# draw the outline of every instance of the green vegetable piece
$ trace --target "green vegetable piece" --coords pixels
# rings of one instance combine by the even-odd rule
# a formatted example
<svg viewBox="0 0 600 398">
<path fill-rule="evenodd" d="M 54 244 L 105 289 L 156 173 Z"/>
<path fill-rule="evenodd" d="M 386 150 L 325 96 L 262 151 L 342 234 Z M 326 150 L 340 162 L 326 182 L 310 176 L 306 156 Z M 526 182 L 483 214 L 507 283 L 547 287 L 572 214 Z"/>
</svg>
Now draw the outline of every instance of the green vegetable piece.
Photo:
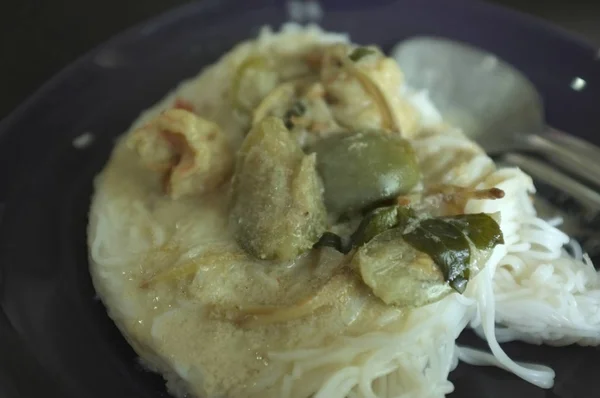
<svg viewBox="0 0 600 398">
<path fill-rule="evenodd" d="M 503 234 L 498 224 L 490 215 L 483 213 L 477 214 L 466 214 L 443 218 L 443 220 L 453 225 L 465 234 L 478 249 L 483 250 L 491 249 L 497 245 L 504 243 Z"/>
<path fill-rule="evenodd" d="M 381 233 L 369 242 L 358 249 L 352 260 L 351 264 L 360 272 L 362 280 L 370 287 L 374 294 L 387 304 L 403 307 L 419 307 L 439 300 L 452 292 L 452 290 L 445 281 L 442 272 L 430 256 L 416 249 L 402 238 L 403 228 L 395 228 Z"/>
<path fill-rule="evenodd" d="M 451 287 L 460 293 L 464 292 L 468 281 L 470 272 L 469 268 L 471 257 L 471 250 L 469 242 L 463 233 L 455 226 L 450 223 L 440 219 L 428 219 L 419 223 L 415 229 L 403 235 L 403 239 L 416 249 L 429 255 L 441 270 L 445 279 Z"/>
<path fill-rule="evenodd" d="M 236 240 L 247 252 L 261 259 L 289 260 L 310 249 L 326 229 L 326 212 L 322 196 L 322 188 L 316 170 L 316 162 L 315 155 L 306 156 L 285 127 L 281 119 L 269 116 L 253 127 L 246 137 L 239 151 L 232 186 L 232 206 L 230 218 Z"/>
<path fill-rule="evenodd" d="M 358 61 L 366 56 L 371 55 L 376 53 L 377 52 L 373 49 L 368 47 L 357 47 L 349 54 L 348 58 L 354 62 Z"/>
<path fill-rule="evenodd" d="M 344 214 L 354 213 L 374 204 L 407 193 L 419 182 L 420 174 L 416 155 L 410 143 L 398 136 L 379 132 L 364 132 L 347 135 L 343 134 L 338 134 L 325 139 L 317 143 L 312 149 L 317 155 L 317 166 L 325 187 L 325 203 L 329 211 L 338 216 Z"/>
<path fill-rule="evenodd" d="M 323 233 L 319 240 L 315 243 L 313 247 L 316 248 L 329 247 L 333 248 L 342 254 L 346 254 L 350 252 L 352 248 L 352 244 L 345 244 L 343 238 L 336 234 L 328 231 Z"/>
<path fill-rule="evenodd" d="M 412 220 L 416 219 L 416 215 L 409 207 L 389 206 L 375 209 L 367 214 L 363 219 L 351 237 L 352 244 L 356 246 L 361 246 L 369 241 L 379 234 L 387 230 L 397 227 L 404 227 Z"/>
<path fill-rule="evenodd" d="M 398 206 L 391 206 L 376 209 L 365 216 L 359 225 L 356 231 L 352 234 L 351 239 L 352 243 L 357 246 L 361 246 L 369 241 L 379 234 L 387 230 L 395 227 L 398 223 Z"/>
</svg>

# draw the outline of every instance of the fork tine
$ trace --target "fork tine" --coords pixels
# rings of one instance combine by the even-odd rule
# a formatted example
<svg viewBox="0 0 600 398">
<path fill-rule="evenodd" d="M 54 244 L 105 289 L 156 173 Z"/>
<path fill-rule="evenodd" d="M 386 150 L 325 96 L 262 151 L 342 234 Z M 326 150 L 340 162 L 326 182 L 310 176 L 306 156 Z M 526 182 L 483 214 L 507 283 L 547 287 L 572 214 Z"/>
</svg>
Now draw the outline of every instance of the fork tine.
<svg viewBox="0 0 600 398">
<path fill-rule="evenodd" d="M 565 145 L 566 135 L 562 137 L 563 143 L 558 143 L 548 138 L 558 138 L 557 134 L 552 135 L 542 134 L 530 134 L 524 136 L 525 142 L 530 145 L 532 149 L 543 155 L 569 172 L 600 187 L 600 165 L 597 164 L 598 158 L 598 154 L 594 155 L 588 155 L 588 151 L 574 150 L 570 148 L 574 144 L 575 139 L 568 140 L 570 145 Z M 593 151 L 593 145 L 589 143 L 589 151 Z M 576 145 L 585 145 L 581 143 Z"/>
<path fill-rule="evenodd" d="M 598 162 L 600 158 L 600 147 L 592 143 L 572 135 L 549 127 L 543 136 L 559 145 L 569 148 L 573 151 L 582 153 Z"/>
<path fill-rule="evenodd" d="M 550 166 L 543 162 L 529 156 L 513 153 L 508 153 L 502 157 L 502 160 L 518 167 L 535 178 L 549 185 L 558 190 L 566 193 L 572 197 L 591 212 L 596 213 L 600 212 L 600 194 L 592 189 Z"/>
</svg>

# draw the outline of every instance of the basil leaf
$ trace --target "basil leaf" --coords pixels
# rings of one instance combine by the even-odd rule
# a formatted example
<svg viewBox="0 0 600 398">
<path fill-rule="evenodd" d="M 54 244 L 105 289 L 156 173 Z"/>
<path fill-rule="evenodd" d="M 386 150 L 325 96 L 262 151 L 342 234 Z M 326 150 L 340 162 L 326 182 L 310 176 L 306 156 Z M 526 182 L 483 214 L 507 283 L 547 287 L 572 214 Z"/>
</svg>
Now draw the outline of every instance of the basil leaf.
<svg viewBox="0 0 600 398">
<path fill-rule="evenodd" d="M 461 231 L 472 241 L 476 248 L 483 250 L 491 249 L 497 245 L 504 243 L 503 234 L 497 222 L 487 214 L 483 213 L 477 214 L 467 214 L 448 217 L 444 217 L 443 220 L 453 225 Z"/>
<path fill-rule="evenodd" d="M 464 292 L 469 278 L 469 268 L 471 253 L 469 242 L 463 233 L 456 227 L 450 223 L 439 219 L 428 219 L 419 223 L 415 229 L 403 235 L 404 240 L 416 249 L 429 255 L 440 269 L 451 287 L 460 293 Z"/>
<path fill-rule="evenodd" d="M 352 51 L 349 55 L 348 58 L 354 62 L 358 61 L 364 57 L 375 53 L 375 50 L 372 49 L 368 47 L 358 47 Z"/>
</svg>

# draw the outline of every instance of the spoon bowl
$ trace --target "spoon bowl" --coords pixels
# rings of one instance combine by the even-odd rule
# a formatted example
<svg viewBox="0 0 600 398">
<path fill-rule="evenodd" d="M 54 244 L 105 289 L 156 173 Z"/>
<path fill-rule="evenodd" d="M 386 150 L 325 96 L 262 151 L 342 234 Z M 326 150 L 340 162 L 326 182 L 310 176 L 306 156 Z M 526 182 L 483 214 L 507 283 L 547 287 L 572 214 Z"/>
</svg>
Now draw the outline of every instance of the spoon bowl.
<svg viewBox="0 0 600 398">
<path fill-rule="evenodd" d="M 426 90 L 434 104 L 448 122 L 460 128 L 492 156 L 512 151 L 530 151 L 544 156 L 576 176 L 600 186 L 600 166 L 596 163 L 600 156 L 600 148 L 573 136 L 558 131 L 546 126 L 542 99 L 535 87 L 521 72 L 492 54 L 474 47 L 447 39 L 431 37 L 414 37 L 400 43 L 392 50 L 392 54 L 405 74 L 407 85 L 415 90 Z"/>
<path fill-rule="evenodd" d="M 489 153 L 498 153 L 515 148 L 512 137 L 517 133 L 541 133 L 544 129 L 544 119 L 542 101 L 534 86 L 523 74 L 493 55 L 464 44 L 441 38 L 419 37 L 402 42 L 392 51 L 392 55 L 398 62 L 405 75 L 408 86 L 421 90 L 427 90 L 432 101 L 448 122 L 460 128 L 473 138 Z"/>
</svg>

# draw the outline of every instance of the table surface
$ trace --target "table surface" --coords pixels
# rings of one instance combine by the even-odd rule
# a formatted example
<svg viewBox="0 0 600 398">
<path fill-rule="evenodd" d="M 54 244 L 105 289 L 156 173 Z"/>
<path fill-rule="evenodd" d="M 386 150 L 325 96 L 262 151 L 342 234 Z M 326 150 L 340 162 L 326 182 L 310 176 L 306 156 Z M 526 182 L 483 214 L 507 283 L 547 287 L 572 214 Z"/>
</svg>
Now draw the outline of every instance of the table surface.
<svg viewBox="0 0 600 398">
<path fill-rule="evenodd" d="M 0 59 L 0 118 L 5 116 L 45 81 L 69 63 L 85 52 L 131 25 L 158 14 L 168 9 L 189 2 L 185 0 L 117 0 L 88 1 L 74 0 L 22 0 L 3 3 L 0 7 L 0 48 L 2 52 Z M 600 1 L 574 0 L 567 2 L 563 0 L 530 0 L 526 2 L 518 0 L 495 0 L 494 2 L 546 19 L 568 30 L 586 38 L 600 47 Z"/>
</svg>

